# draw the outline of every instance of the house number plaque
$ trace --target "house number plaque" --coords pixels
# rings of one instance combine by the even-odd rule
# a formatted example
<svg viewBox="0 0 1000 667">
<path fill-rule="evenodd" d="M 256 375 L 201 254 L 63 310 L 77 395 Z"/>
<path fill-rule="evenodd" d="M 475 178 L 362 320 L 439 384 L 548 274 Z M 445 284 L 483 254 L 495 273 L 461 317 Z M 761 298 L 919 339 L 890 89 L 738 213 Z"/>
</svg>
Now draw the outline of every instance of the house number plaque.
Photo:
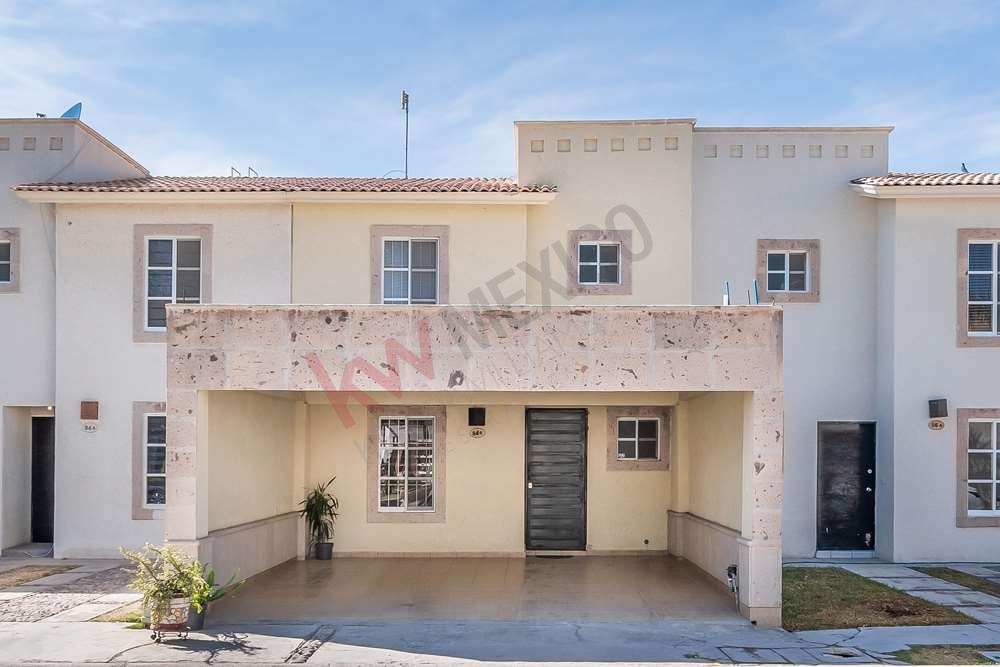
<svg viewBox="0 0 1000 667">
<path fill-rule="evenodd" d="M 482 427 L 474 427 L 469 429 L 469 434 L 471 438 L 478 439 L 485 437 L 486 433 L 486 429 Z"/>
</svg>

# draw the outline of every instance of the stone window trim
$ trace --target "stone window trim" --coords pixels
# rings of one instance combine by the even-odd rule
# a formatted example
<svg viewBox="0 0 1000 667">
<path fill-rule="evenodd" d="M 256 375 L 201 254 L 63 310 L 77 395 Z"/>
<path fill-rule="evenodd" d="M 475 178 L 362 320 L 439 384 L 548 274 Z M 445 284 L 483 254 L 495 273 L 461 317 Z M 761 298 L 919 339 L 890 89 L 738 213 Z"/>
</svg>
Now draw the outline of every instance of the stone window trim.
<svg viewBox="0 0 1000 667">
<path fill-rule="evenodd" d="M 957 229 L 957 347 L 1000 347 L 1000 336 L 994 336 L 970 335 L 968 324 L 968 311 L 969 291 L 968 278 L 969 244 L 975 241 L 1000 241 L 1000 228 Z"/>
<path fill-rule="evenodd" d="M 370 225 L 370 299 L 372 304 L 382 305 L 382 281 L 383 247 L 384 239 L 393 237 L 436 238 L 438 242 L 438 304 L 449 304 L 449 238 L 450 228 L 446 225 Z M 406 307 L 419 307 L 420 304 L 410 304 Z"/>
<path fill-rule="evenodd" d="M 956 460 L 957 482 L 956 505 L 956 526 L 960 528 L 991 527 L 1000 527 L 1000 516 L 968 516 L 968 464 L 969 422 L 973 419 L 991 419 L 1000 420 L 1000 408 L 961 408 L 956 411 L 957 421 Z"/>
<path fill-rule="evenodd" d="M 163 414 L 167 412 L 166 402 L 138 402 L 132 402 L 132 520 L 151 520 L 163 518 L 165 510 L 146 507 L 143 496 L 145 472 L 143 468 L 145 438 L 144 427 L 144 417 L 148 414 Z"/>
<path fill-rule="evenodd" d="M 446 492 L 447 411 L 446 406 L 386 405 L 368 406 L 367 416 L 366 453 L 367 473 L 367 523 L 445 523 L 446 511 Z M 434 511 L 399 512 L 379 512 L 379 419 L 388 416 L 398 416 L 409 417 L 426 416 L 435 418 L 435 437 L 433 486 L 434 492 Z"/>
<path fill-rule="evenodd" d="M 616 230 L 582 229 L 569 231 L 567 240 L 570 260 L 567 265 L 567 292 L 568 296 L 593 295 L 632 295 L 632 230 Z M 592 242 L 615 243 L 619 244 L 619 284 L 580 284 L 579 279 L 579 244 Z"/>
<path fill-rule="evenodd" d="M 166 331 L 147 331 L 145 325 L 146 292 L 145 288 L 146 264 L 146 237 L 185 237 L 201 239 L 201 303 L 212 303 L 212 291 L 213 229 L 212 225 L 195 224 L 135 224 L 133 232 L 133 342 L 138 343 L 166 343 Z"/>
<path fill-rule="evenodd" d="M 10 282 L 0 283 L 0 294 L 14 294 L 20 292 L 20 275 L 21 263 L 20 259 L 21 235 L 21 230 L 18 228 L 0 228 L 0 242 L 8 242 L 10 245 Z"/>
<path fill-rule="evenodd" d="M 670 471 L 670 447 L 674 410 L 673 406 L 650 406 L 646 407 L 607 407 L 607 443 L 606 470 L 611 472 L 628 471 Z M 618 460 L 618 435 L 617 430 L 619 418 L 630 418 L 628 417 L 647 418 L 658 418 L 660 423 L 658 435 L 659 460 Z"/>
<path fill-rule="evenodd" d="M 756 274 L 761 302 L 788 303 L 820 303 L 821 252 L 821 242 L 817 239 L 757 239 Z M 769 252 L 807 252 L 808 292 L 768 292 L 767 287 L 767 257 Z"/>
</svg>

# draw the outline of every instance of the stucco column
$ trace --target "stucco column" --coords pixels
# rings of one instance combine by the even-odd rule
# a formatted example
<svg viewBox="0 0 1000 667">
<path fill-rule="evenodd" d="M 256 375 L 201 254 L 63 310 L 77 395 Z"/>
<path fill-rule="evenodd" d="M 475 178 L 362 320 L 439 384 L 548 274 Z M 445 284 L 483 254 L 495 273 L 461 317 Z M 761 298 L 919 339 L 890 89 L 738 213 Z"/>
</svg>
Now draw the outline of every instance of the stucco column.
<svg viewBox="0 0 1000 667">
<path fill-rule="evenodd" d="M 205 538 L 208 532 L 208 467 L 207 450 L 201 432 L 205 429 L 207 421 L 207 401 L 196 390 L 187 388 L 169 388 L 167 395 L 167 497 L 165 527 L 165 538 L 166 542 L 205 562 L 211 561 L 210 545 Z"/>
<path fill-rule="evenodd" d="M 783 472 L 783 394 L 779 391 L 758 391 L 746 395 L 744 405 L 742 528 L 738 546 L 738 574 L 740 586 L 740 603 L 742 613 L 757 624 L 766 627 L 781 627 L 781 515 Z"/>
</svg>

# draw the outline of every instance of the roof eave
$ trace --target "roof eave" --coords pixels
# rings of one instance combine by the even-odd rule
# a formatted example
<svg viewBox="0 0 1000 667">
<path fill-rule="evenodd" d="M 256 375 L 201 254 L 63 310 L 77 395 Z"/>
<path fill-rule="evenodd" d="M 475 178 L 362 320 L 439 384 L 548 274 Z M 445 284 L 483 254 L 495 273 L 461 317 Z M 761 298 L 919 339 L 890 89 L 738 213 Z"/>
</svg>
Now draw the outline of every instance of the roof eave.
<svg viewBox="0 0 1000 667">
<path fill-rule="evenodd" d="M 861 195 L 872 198 L 881 199 L 928 198 L 993 198 L 1000 197 L 1000 185 L 961 185 L 939 186 L 894 186 L 851 183 L 851 188 Z"/>
<path fill-rule="evenodd" d="M 406 204 L 527 205 L 547 205 L 556 198 L 557 192 L 308 192 L 304 191 L 288 192 L 99 192 L 24 190 L 15 190 L 15 194 L 23 200 L 38 203 L 69 204 L 124 203 L 131 204 L 162 203 L 213 203 L 217 204 L 262 203 L 381 203 Z"/>
</svg>

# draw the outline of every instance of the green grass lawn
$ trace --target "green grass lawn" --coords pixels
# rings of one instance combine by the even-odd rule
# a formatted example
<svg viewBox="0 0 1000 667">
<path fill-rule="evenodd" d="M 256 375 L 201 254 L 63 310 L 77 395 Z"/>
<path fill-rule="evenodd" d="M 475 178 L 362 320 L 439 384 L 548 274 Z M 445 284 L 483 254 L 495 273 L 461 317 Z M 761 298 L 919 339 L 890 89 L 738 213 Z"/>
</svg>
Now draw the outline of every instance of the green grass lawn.
<svg viewBox="0 0 1000 667">
<path fill-rule="evenodd" d="M 995 583 L 984 578 L 975 576 L 945 567 L 911 567 L 914 569 L 934 577 L 960 585 L 964 586 L 973 590 L 1000 597 L 1000 584 Z"/>
<path fill-rule="evenodd" d="M 1000 649 L 998 646 L 919 646 L 893 653 L 900 660 L 915 665 L 962 665 L 985 664 L 997 664 L 983 657 L 980 652 Z"/>
<path fill-rule="evenodd" d="M 789 631 L 885 626 L 916 626 L 979 623 L 975 619 L 948 608 L 925 601 L 836 567 L 817 567 L 813 568 L 784 568 L 783 573 L 783 626 Z"/>
</svg>

